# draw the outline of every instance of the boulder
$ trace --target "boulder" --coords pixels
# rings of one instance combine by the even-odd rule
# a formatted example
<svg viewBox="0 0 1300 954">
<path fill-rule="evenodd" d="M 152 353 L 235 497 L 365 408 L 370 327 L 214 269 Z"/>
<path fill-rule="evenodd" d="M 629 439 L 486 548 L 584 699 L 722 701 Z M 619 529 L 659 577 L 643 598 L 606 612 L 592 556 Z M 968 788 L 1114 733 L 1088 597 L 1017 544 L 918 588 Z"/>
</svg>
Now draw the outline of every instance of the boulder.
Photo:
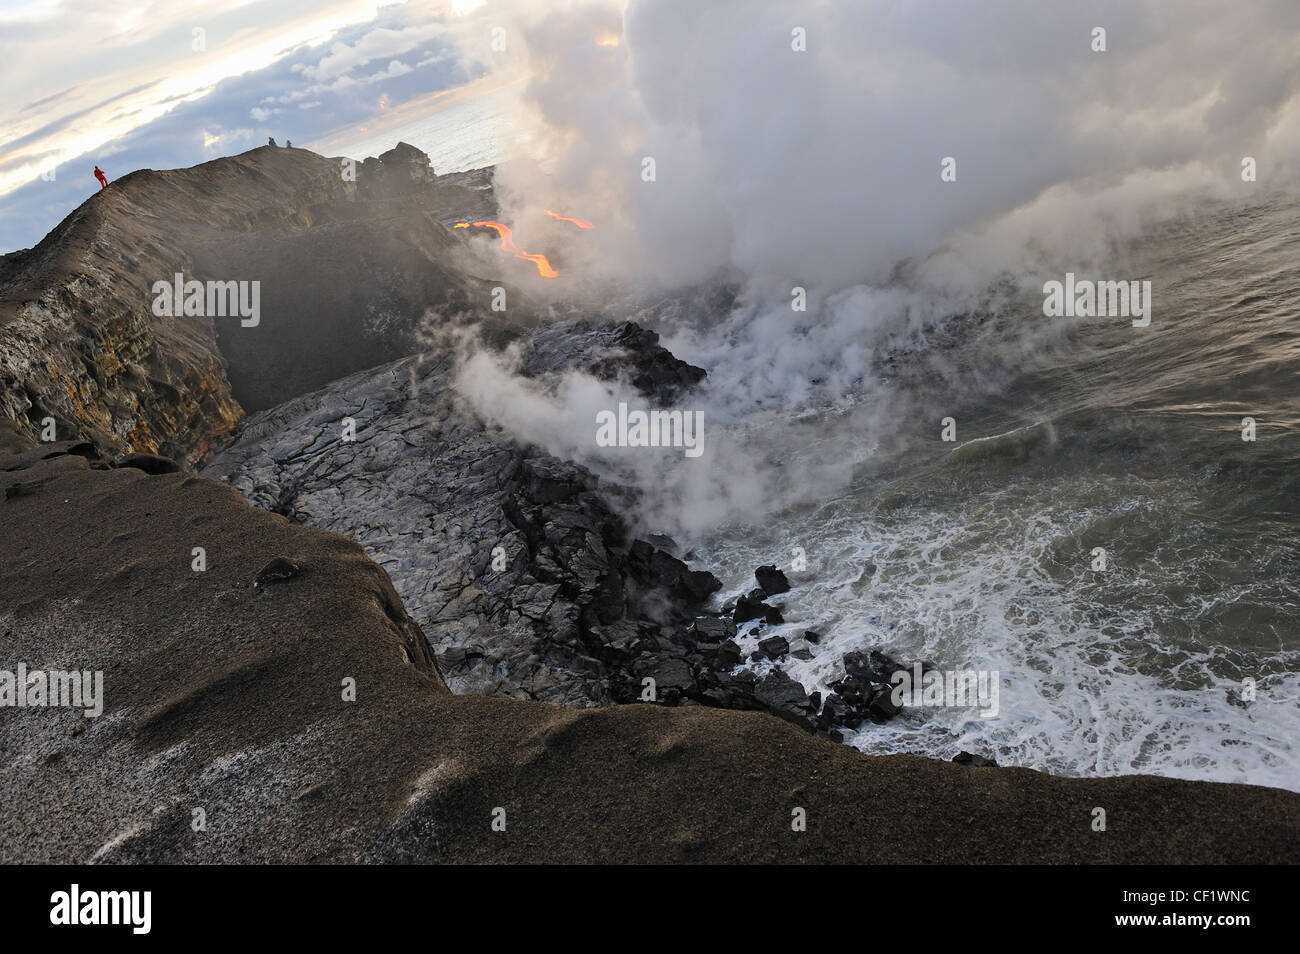
<svg viewBox="0 0 1300 954">
<path fill-rule="evenodd" d="M 737 624 L 742 624 L 757 619 L 761 619 L 772 625 L 779 625 L 784 621 L 779 607 L 770 606 L 761 599 L 748 595 L 738 598 L 733 611 L 733 621 Z"/>
<path fill-rule="evenodd" d="M 126 455 L 114 463 L 114 467 L 129 467 L 141 470 L 148 474 L 154 475 L 179 472 L 181 468 L 176 461 L 168 457 L 147 452 L 137 452 Z"/>
<path fill-rule="evenodd" d="M 789 643 L 783 636 L 775 635 L 759 641 L 757 656 L 775 661 L 786 655 L 789 651 Z"/>
<path fill-rule="evenodd" d="M 998 763 L 993 760 L 964 751 L 950 759 L 954 763 L 974 767 L 998 767 Z"/>
<path fill-rule="evenodd" d="M 772 596 L 789 591 L 791 587 L 783 572 L 773 565 L 758 567 L 755 571 L 755 576 L 760 588 L 766 596 Z"/>
<path fill-rule="evenodd" d="M 284 557 L 276 557 L 266 564 L 262 568 L 256 575 L 253 584 L 256 589 L 271 583 L 291 578 L 300 572 L 301 566 L 297 563 Z"/>
<path fill-rule="evenodd" d="M 725 617 L 709 617 L 696 620 L 691 626 L 691 634 L 698 643 L 717 643 L 736 635 L 737 629 L 735 622 Z"/>
<path fill-rule="evenodd" d="M 767 711 L 797 725 L 811 733 L 816 727 L 816 710 L 803 686 L 779 669 L 774 669 L 755 683 L 754 697 Z"/>
</svg>

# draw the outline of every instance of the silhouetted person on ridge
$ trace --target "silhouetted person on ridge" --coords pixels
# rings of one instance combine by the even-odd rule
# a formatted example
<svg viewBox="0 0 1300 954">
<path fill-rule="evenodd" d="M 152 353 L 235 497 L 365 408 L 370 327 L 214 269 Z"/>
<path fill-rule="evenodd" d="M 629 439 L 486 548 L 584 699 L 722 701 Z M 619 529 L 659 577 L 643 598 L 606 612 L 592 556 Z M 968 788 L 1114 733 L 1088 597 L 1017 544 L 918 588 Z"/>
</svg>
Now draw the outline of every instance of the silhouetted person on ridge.
<svg viewBox="0 0 1300 954">
<path fill-rule="evenodd" d="M 290 140 L 286 139 L 286 144 L 285 148 L 292 148 L 292 144 Z"/>
<path fill-rule="evenodd" d="M 268 145 L 274 147 L 277 145 L 273 137 L 268 137 Z"/>
<path fill-rule="evenodd" d="M 96 165 L 94 169 L 94 174 L 101 185 L 101 189 L 107 187 L 108 181 L 102 170 Z"/>
</svg>

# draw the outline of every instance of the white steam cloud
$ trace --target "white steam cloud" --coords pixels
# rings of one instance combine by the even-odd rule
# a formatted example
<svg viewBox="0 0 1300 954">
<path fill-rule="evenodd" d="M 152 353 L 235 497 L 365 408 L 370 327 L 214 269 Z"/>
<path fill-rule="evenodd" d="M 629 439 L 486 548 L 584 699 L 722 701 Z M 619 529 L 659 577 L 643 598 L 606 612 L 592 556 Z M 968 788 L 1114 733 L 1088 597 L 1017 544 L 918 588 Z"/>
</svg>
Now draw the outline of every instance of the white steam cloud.
<svg viewBox="0 0 1300 954">
<path fill-rule="evenodd" d="M 1215 0 L 1095 0 L 1085 3 L 1000 0 L 994 3 L 740 0 L 494 0 L 474 14 L 474 54 L 489 68 L 529 76 L 519 87 L 529 155 L 499 167 L 497 182 L 504 218 L 525 225 L 557 205 L 598 225 L 570 272 L 609 294 L 708 282 L 723 274 L 741 284 L 740 302 L 729 314 L 695 314 L 657 325 L 670 349 L 710 371 L 705 403 L 713 449 L 702 462 L 675 460 L 646 483 L 703 525 L 764 512 L 827 490 L 882 439 L 882 429 L 911 399 L 878 392 L 872 363 L 899 349 L 925 349 L 925 336 L 949 317 L 991 305 L 990 288 L 1025 292 L 1049 276 L 1107 268 L 1122 278 L 1127 245 L 1153 224 L 1213 201 L 1256 201 L 1296 187 L 1300 132 L 1300 5 L 1291 0 L 1228 4 Z M 593 464 L 586 422 L 596 383 L 579 381 L 549 393 L 551 411 L 571 413 L 568 425 L 528 431 L 553 435 L 552 450 Z M 535 412 L 501 380 L 482 405 L 496 419 Z M 796 414 L 803 404 L 840 411 L 836 446 Z M 793 286 L 807 288 L 808 311 L 791 311 Z M 1257 161 L 1258 182 L 1242 182 L 1243 157 Z M 488 50 L 492 28 L 504 29 L 505 51 Z M 955 159 L 956 181 L 941 179 L 941 162 Z M 644 179 L 646 158 L 654 160 L 654 181 Z"/>
<path fill-rule="evenodd" d="M 502 185 L 522 213 L 542 196 L 563 195 L 603 226 L 602 245 L 617 239 L 604 262 L 627 276 L 689 283 L 729 264 L 780 283 L 832 288 L 886 280 L 899 259 L 929 253 L 954 233 L 992 221 L 1065 182 L 1093 192 L 1133 173 L 1179 171 L 1186 180 L 1240 186 L 1240 158 L 1256 156 L 1264 184 L 1277 180 L 1289 151 L 1269 138 L 1300 91 L 1300 6 L 1288 0 L 1236 4 L 1189 0 L 1174 8 L 1157 0 L 1102 0 L 1078 5 L 1019 0 L 972 4 L 862 0 L 853 3 L 749 2 L 742 0 L 558 0 L 544 4 L 493 2 L 480 19 L 503 26 L 511 45 L 493 61 L 531 74 L 522 94 L 531 116 L 530 149 L 546 172 L 525 161 L 503 170 Z M 957 182 L 940 181 L 942 158 L 957 159 Z M 642 181 L 642 160 L 655 159 L 656 181 Z M 1106 52 L 1094 52 L 1093 29 L 1105 29 Z M 805 31 L 807 50 L 792 50 L 795 30 Z"/>
</svg>

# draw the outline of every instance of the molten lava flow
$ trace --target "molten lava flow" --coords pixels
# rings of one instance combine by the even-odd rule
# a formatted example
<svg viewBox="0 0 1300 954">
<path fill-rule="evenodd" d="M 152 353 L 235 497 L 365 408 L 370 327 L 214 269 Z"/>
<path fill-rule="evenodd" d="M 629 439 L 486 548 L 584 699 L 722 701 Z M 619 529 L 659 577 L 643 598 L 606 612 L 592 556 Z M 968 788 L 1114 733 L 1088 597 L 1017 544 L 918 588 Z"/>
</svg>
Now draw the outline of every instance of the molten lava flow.
<svg viewBox="0 0 1300 954">
<path fill-rule="evenodd" d="M 558 220 L 572 223 L 581 229 L 591 229 L 594 227 L 592 223 L 588 221 L 570 217 L 563 216 L 548 209 L 544 211 L 549 215 Z"/>
<path fill-rule="evenodd" d="M 536 266 L 540 275 L 545 278 L 557 278 L 559 273 L 554 270 L 545 256 L 540 254 L 523 252 L 514 244 L 511 228 L 501 223 L 491 221 L 457 222 L 453 228 L 467 228 L 471 226 L 490 228 L 495 230 L 501 239 L 501 249 L 514 255 L 515 257 L 533 262 Z"/>
</svg>

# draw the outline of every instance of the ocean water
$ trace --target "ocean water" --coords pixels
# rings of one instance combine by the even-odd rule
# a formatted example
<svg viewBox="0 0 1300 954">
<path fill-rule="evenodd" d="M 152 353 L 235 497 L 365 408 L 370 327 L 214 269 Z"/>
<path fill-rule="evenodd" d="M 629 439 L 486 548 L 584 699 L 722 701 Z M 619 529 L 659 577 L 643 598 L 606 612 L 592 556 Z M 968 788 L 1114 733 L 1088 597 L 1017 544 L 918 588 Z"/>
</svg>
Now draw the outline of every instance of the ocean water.
<svg viewBox="0 0 1300 954">
<path fill-rule="evenodd" d="M 997 672 L 1001 691 L 995 719 L 964 707 L 909 710 L 885 725 L 865 724 L 846 741 L 869 753 L 913 752 L 947 759 L 964 750 L 1022 766 L 1078 777 L 1139 773 L 1300 789 L 1300 270 L 1296 266 L 1300 203 L 1210 207 L 1192 219 L 1165 223 L 1142 239 L 1119 278 L 1151 278 L 1156 296 L 1151 328 L 1133 329 L 1123 317 L 1044 322 L 1041 295 L 1005 294 L 979 315 L 957 314 L 899 349 L 871 340 L 877 309 L 898 306 L 889 289 L 846 298 L 847 329 L 801 329 L 788 348 L 744 348 L 762 324 L 733 313 L 688 334 L 668 321 L 658 326 L 668 347 L 711 372 L 705 411 L 732 473 L 755 470 L 762 476 L 824 471 L 828 454 L 853 464 L 852 476 L 825 493 L 791 493 L 792 505 L 758 519 L 697 520 L 703 529 L 663 524 L 694 547 L 693 562 L 724 579 L 723 598 L 753 588 L 753 567 L 771 562 L 789 568 L 796 548 L 808 561 L 783 602 L 787 625 L 763 629 L 801 644 L 805 629 L 823 634 L 810 659 L 778 663 L 809 690 L 829 691 L 849 650 L 881 649 L 902 662 L 925 660 L 937 668 Z M 350 152 L 375 155 L 401 138 L 428 152 L 439 173 L 496 163 L 521 146 L 510 138 L 506 95 L 500 94 L 448 108 Z M 822 366 L 801 369 L 809 387 L 787 388 L 804 342 L 822 335 L 825 354 L 855 371 L 828 401 L 814 383 L 832 375 Z M 950 414 L 958 421 L 958 441 L 941 441 L 939 421 Z M 1242 418 L 1256 419 L 1256 441 L 1242 441 Z M 1106 569 L 1093 570 L 1096 547 L 1105 549 Z M 1242 699 L 1244 680 L 1254 680 L 1255 699 Z M 740 640 L 749 650 L 761 635 L 751 629 Z M 594 456 L 583 461 L 600 473 L 608 462 Z"/>
<path fill-rule="evenodd" d="M 950 327 L 898 359 L 865 372 L 860 400 L 907 407 L 907 413 L 875 420 L 868 445 L 842 447 L 857 464 L 847 485 L 753 523 L 733 520 L 694 540 L 696 561 L 725 579 L 727 596 L 754 587 L 752 568 L 772 561 L 787 568 L 797 547 L 809 564 L 784 596 L 786 626 L 765 629 L 797 638 L 808 628 L 824 634 L 811 659 L 779 664 L 809 690 L 828 691 L 850 649 L 880 649 L 906 663 L 922 658 L 940 669 L 997 671 L 1001 691 L 996 719 L 965 707 L 909 710 L 883 726 L 866 723 L 846 741 L 869 753 L 913 752 L 949 759 L 962 749 L 1013 764 L 1076 777 L 1140 773 L 1300 789 L 1300 270 L 1296 266 L 1300 204 L 1227 207 L 1158 229 L 1139 245 L 1126 277 L 1151 277 L 1156 301 L 1151 328 L 1132 329 L 1127 318 L 1075 319 L 1058 336 L 1034 336 L 1044 324 L 1042 297 L 1013 296 L 985 315 L 952 316 Z M 782 467 L 794 471 L 829 440 L 831 411 L 811 400 L 728 424 L 728 431 L 782 430 Z M 705 351 L 713 378 L 727 379 L 726 351 Z M 939 421 L 950 413 L 958 423 L 958 441 L 942 442 Z M 1256 441 L 1241 439 L 1246 416 L 1256 419 Z M 1106 569 L 1094 570 L 1094 547 L 1106 550 Z M 1257 686 L 1253 702 L 1240 698 L 1246 678 Z"/>
<path fill-rule="evenodd" d="M 520 146 L 510 124 L 502 122 L 511 104 L 506 91 L 496 91 L 453 105 L 402 125 L 389 128 L 378 134 L 359 138 L 332 151 L 358 159 L 379 155 L 402 140 L 428 153 L 433 168 L 439 175 L 480 168 L 498 163 Z"/>
</svg>

